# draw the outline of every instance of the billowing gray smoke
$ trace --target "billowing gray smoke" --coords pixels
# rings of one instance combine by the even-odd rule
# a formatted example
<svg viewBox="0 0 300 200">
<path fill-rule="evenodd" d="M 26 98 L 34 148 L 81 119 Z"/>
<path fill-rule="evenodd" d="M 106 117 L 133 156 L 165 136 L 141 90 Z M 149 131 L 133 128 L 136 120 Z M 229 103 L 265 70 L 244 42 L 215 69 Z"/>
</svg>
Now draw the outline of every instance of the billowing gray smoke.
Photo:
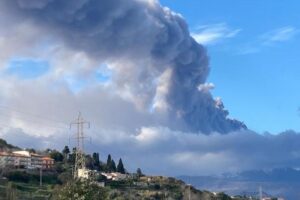
<svg viewBox="0 0 300 200">
<path fill-rule="evenodd" d="M 173 128 L 197 132 L 209 133 L 214 131 L 222 133 L 246 128 L 244 124 L 238 121 L 227 118 L 228 114 L 220 101 L 214 100 L 208 89 L 199 89 L 199 85 L 205 87 L 205 82 L 209 72 L 208 57 L 204 48 L 191 37 L 186 23 L 181 16 L 162 6 L 154 0 L 29 0 L 2 0 L 0 5 L 4 11 L 15 17 L 16 21 L 29 20 L 45 33 L 60 39 L 68 48 L 83 52 L 100 63 L 108 63 L 112 66 L 113 74 L 112 78 L 117 86 L 131 95 L 131 100 L 150 112 L 161 113 L 169 119 L 168 125 Z"/>
</svg>

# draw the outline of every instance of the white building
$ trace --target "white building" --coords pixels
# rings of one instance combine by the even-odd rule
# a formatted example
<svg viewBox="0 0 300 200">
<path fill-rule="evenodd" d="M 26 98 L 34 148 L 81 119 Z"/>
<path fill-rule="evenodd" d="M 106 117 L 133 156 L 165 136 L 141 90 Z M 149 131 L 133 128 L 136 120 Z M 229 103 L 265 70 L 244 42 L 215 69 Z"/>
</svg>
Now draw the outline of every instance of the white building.
<svg viewBox="0 0 300 200">
<path fill-rule="evenodd" d="M 119 173 L 118 172 L 106 173 L 105 174 L 104 172 L 100 174 L 106 177 L 106 179 L 115 181 L 124 180 L 128 178 L 128 175 Z"/>
<path fill-rule="evenodd" d="M 31 157 L 29 156 L 12 153 L 4 152 L 0 152 L 0 167 L 21 167 L 28 168 L 26 167 L 30 166 L 31 161 Z"/>
<path fill-rule="evenodd" d="M 52 158 L 46 157 L 26 151 L 15 151 L 11 153 L 7 152 L 0 152 L 0 167 L 18 167 L 30 169 L 35 169 L 39 168 L 48 169 L 52 168 L 54 164 L 54 160 Z"/>
<path fill-rule="evenodd" d="M 77 173 L 79 174 L 77 174 L 78 178 L 89 179 L 91 174 L 90 171 L 92 171 L 85 168 L 81 169 L 78 169 Z"/>
</svg>

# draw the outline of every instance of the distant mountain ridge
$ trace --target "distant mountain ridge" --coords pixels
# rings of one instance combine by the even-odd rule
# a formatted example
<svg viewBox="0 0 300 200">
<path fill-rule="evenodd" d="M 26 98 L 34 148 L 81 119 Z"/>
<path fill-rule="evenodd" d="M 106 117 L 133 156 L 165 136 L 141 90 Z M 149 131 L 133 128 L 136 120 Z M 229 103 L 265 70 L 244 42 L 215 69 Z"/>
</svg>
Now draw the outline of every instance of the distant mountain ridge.
<svg viewBox="0 0 300 200">
<path fill-rule="evenodd" d="M 285 198 L 285 200 L 291 200 L 300 199 L 300 170 L 291 168 L 277 168 L 270 170 L 253 170 L 245 171 L 238 173 L 234 174 L 228 173 L 221 176 L 182 176 L 176 177 L 192 185 L 201 190 L 206 190 L 220 192 L 224 192 L 231 195 L 239 195 L 256 196 L 258 195 L 259 187 L 262 187 L 263 191 L 266 196 L 281 197 Z"/>
<path fill-rule="evenodd" d="M 285 181 L 292 182 L 300 182 L 300 170 L 291 168 L 274 168 L 276 169 L 268 170 L 269 171 L 263 170 L 258 170 L 246 171 L 242 172 L 237 175 L 236 179 L 252 181 L 264 181 L 281 182 Z"/>
</svg>

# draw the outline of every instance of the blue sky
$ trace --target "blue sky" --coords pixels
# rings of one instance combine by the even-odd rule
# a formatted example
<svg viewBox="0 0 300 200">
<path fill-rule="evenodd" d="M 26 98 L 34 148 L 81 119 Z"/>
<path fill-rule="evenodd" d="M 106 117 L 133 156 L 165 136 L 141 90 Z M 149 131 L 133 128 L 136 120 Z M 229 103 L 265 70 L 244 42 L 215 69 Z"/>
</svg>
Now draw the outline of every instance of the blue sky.
<svg viewBox="0 0 300 200">
<path fill-rule="evenodd" d="M 298 109 L 300 105 L 300 69 L 299 65 L 300 61 L 300 24 L 299 1 L 291 1 L 253 0 L 242 1 L 236 0 L 219 1 L 205 0 L 198 1 L 168 0 L 162 0 L 161 3 L 182 14 L 189 24 L 191 32 L 199 36 L 198 40 L 206 45 L 211 61 L 211 72 L 208 81 L 214 83 L 216 87 L 212 92 L 216 96 L 220 96 L 224 102 L 226 107 L 230 112 L 230 116 L 245 122 L 249 128 L 259 132 L 269 131 L 275 133 L 289 129 L 300 131 L 300 117 Z"/>
<path fill-rule="evenodd" d="M 27 79 L 31 79 L 36 78 L 45 74 L 49 69 L 49 64 L 47 61 L 43 60 L 38 60 L 27 58 L 15 58 L 10 60 L 6 70 L 6 74 L 11 75 L 17 76 L 20 78 Z"/>
</svg>

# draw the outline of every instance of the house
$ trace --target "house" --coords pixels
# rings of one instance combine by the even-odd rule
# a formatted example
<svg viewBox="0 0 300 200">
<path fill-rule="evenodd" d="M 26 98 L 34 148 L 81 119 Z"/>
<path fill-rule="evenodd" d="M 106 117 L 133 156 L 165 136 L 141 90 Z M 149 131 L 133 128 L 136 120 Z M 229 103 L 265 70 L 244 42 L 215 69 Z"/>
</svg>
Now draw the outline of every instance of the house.
<svg viewBox="0 0 300 200">
<path fill-rule="evenodd" d="M 30 157 L 26 156 L 13 154 L 14 162 L 14 166 L 17 167 L 21 167 L 26 168 L 26 165 L 27 167 L 30 163 Z"/>
<path fill-rule="evenodd" d="M 78 178 L 89 179 L 91 177 L 91 173 L 89 172 L 92 171 L 85 168 L 81 169 L 78 169 L 77 174 L 78 172 L 77 176 L 78 174 Z"/>
<path fill-rule="evenodd" d="M 116 181 L 123 180 L 128 178 L 128 175 L 119 173 L 118 172 L 106 173 L 103 172 L 100 174 L 106 177 L 106 179 Z"/>
<path fill-rule="evenodd" d="M 5 152 L 0 152 L 0 167 L 5 167 L 6 165 L 11 166 L 15 165 L 14 164 L 14 159 L 12 154 Z"/>
<path fill-rule="evenodd" d="M 54 161 L 52 158 L 43 156 L 38 154 L 31 153 L 27 151 L 15 151 L 11 153 L 9 152 L 0 152 L 0 167 L 13 167 L 17 168 L 36 169 L 41 169 L 39 168 L 46 169 L 51 169 L 54 165 Z"/>
<path fill-rule="evenodd" d="M 42 163 L 43 169 L 52 169 L 54 166 L 54 159 L 53 159 L 49 157 L 42 157 Z"/>
<path fill-rule="evenodd" d="M 27 168 L 30 164 L 31 159 L 30 156 L 18 154 L 6 152 L 0 152 L 0 167 L 18 167 Z"/>
<path fill-rule="evenodd" d="M 97 176 L 97 172 L 96 170 L 92 170 L 85 168 L 80 168 L 82 169 L 78 169 L 77 173 L 77 177 L 83 179 L 93 179 Z"/>
<path fill-rule="evenodd" d="M 43 156 L 42 155 L 34 154 L 36 153 L 31 153 L 31 167 L 32 169 L 43 168 L 43 158 L 42 160 Z"/>
</svg>

